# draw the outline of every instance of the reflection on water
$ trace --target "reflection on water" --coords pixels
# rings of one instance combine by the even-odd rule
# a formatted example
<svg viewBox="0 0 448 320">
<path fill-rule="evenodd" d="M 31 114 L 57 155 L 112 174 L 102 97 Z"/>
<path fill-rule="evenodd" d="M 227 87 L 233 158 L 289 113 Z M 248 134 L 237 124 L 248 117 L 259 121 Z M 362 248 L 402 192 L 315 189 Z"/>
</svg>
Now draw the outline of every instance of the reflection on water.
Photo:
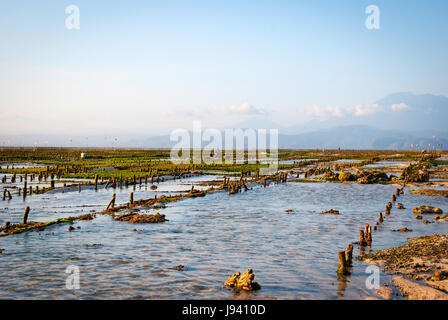
<svg viewBox="0 0 448 320">
<path fill-rule="evenodd" d="M 321 183 L 288 183 L 264 188 L 257 186 L 251 191 L 230 196 L 225 192 L 217 192 L 203 197 L 186 199 L 168 204 L 166 209 L 157 209 L 169 219 L 167 223 L 137 225 L 116 221 L 107 216 L 99 216 L 91 221 L 79 221 L 73 224 L 76 229 L 69 233 L 66 225 L 56 225 L 39 232 L 31 232 L 0 238 L 0 248 L 6 249 L 0 256 L 0 298 L 68 298 L 91 299 L 99 298 L 172 299 L 361 299 L 374 294 L 365 285 L 365 265 L 356 260 L 361 248 L 355 244 L 352 276 L 339 278 L 336 273 L 338 261 L 337 252 L 358 239 L 358 231 L 367 223 L 374 225 L 380 212 L 396 190 L 394 186 Z M 117 193 L 117 203 L 126 203 L 129 198 L 130 189 L 103 189 L 28 196 L 25 202 L 19 197 L 0 203 L 0 223 L 20 221 L 25 205 L 32 207 L 29 220 L 46 221 L 63 216 L 77 215 L 105 208 L 113 192 Z M 447 232 L 447 224 L 440 223 L 425 225 L 413 217 L 412 208 L 422 204 L 438 206 L 447 212 L 448 204 L 445 198 L 414 195 L 406 192 L 398 199 L 408 209 L 394 210 L 373 234 L 372 247 L 363 250 L 376 250 L 404 244 L 407 237 Z M 234 293 L 221 284 L 235 271 L 242 271 L 251 267 L 263 289 L 255 293 Z M 160 195 L 171 190 L 190 189 L 188 183 L 211 180 L 210 176 L 162 182 L 154 193 L 149 187 L 135 187 L 134 199 L 151 198 L 158 191 Z M 80 267 L 80 289 L 74 291 L 65 289 L 66 269 L 69 264 Z M 332 208 L 340 211 L 342 215 L 321 215 L 320 212 Z M 406 234 L 390 231 L 404 227 L 412 229 L 412 233 Z M 185 266 L 185 271 L 179 271 L 174 267 L 181 264 Z M 382 274 L 381 283 L 386 282 L 390 276 Z M 285 209 L 294 209 L 293 213 L 285 214 Z M 95 247 L 87 244 L 102 244 Z"/>
</svg>

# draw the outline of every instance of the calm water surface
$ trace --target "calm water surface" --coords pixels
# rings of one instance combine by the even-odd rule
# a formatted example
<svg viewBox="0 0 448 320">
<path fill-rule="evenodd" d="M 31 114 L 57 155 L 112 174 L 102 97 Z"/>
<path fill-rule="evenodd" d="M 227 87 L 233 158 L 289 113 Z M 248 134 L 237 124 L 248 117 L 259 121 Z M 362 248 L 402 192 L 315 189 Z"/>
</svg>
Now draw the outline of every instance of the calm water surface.
<svg viewBox="0 0 448 320">
<path fill-rule="evenodd" d="M 358 231 L 365 223 L 376 224 L 378 212 L 383 210 L 396 188 L 392 186 L 322 183 L 288 183 L 264 188 L 257 186 L 247 192 L 230 196 L 225 192 L 217 192 L 204 197 L 182 200 L 157 211 L 166 215 L 168 222 L 157 224 L 132 224 L 112 220 L 109 216 L 99 216 L 91 221 L 80 221 L 73 224 L 76 230 L 68 233 L 68 224 L 51 226 L 40 232 L 31 232 L 0 238 L 0 248 L 6 249 L 0 256 L 0 298 L 63 299 L 156 299 L 362 299 L 374 293 L 365 287 L 366 265 L 355 261 L 352 276 L 338 281 L 336 273 L 337 251 L 358 240 Z M 46 221 L 65 216 L 75 216 L 94 210 L 103 210 L 115 191 L 118 204 L 128 202 L 130 189 L 123 189 L 57 193 L 31 196 L 24 200 L 20 197 L 0 202 L 0 224 L 20 222 L 25 205 L 31 206 L 30 221 Z M 448 223 L 436 223 L 425 225 L 414 217 L 411 208 L 423 204 L 438 206 L 448 213 L 448 202 L 447 198 L 413 195 L 406 192 L 397 200 L 405 205 L 406 210 L 393 209 L 391 214 L 373 235 L 372 251 L 404 244 L 408 237 L 448 232 Z M 221 285 L 231 273 L 252 268 L 263 289 L 255 293 L 237 294 Z M 144 187 L 134 189 L 134 199 L 149 198 L 158 195 L 189 190 L 192 184 L 217 178 L 206 176 L 159 183 L 156 192 Z M 80 290 L 66 290 L 66 267 L 74 264 L 80 268 Z M 320 212 L 331 208 L 342 211 L 340 216 L 321 215 Z M 414 231 L 406 234 L 391 230 L 406 227 Z M 389 275 L 383 273 L 380 280 L 384 283 L 389 279 Z M 185 271 L 179 271 L 174 267 L 180 264 L 185 265 Z M 359 247 L 355 245 L 354 256 L 359 256 Z M 293 209 L 294 213 L 286 214 L 285 209 Z M 86 244 L 101 244 L 95 248 Z"/>
</svg>

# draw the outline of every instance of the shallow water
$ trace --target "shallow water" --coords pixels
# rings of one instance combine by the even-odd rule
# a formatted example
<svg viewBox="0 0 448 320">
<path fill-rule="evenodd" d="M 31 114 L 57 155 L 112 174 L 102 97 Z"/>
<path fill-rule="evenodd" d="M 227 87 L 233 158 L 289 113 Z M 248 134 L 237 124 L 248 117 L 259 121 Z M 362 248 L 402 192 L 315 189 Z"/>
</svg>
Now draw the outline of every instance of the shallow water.
<svg viewBox="0 0 448 320">
<path fill-rule="evenodd" d="M 0 256 L 0 298 L 54 298 L 105 299 L 109 298 L 160 299 L 360 299 L 373 295 L 372 290 L 366 288 L 366 265 L 355 260 L 352 276 L 338 281 L 336 273 L 337 251 L 358 240 L 358 231 L 366 223 L 373 225 L 396 189 L 392 186 L 325 183 L 288 183 L 266 187 L 254 186 L 253 190 L 230 196 L 225 192 L 216 192 L 203 197 L 186 199 L 168 204 L 166 209 L 157 209 L 170 220 L 160 224 L 132 224 L 112 220 L 109 216 L 99 216 L 91 221 L 74 222 L 75 231 L 69 232 L 67 224 L 51 226 L 40 232 L 30 232 L 0 238 L 0 248 L 6 249 Z M 19 197 L 0 203 L 0 222 L 19 222 L 25 205 L 32 207 L 29 220 L 42 221 L 104 209 L 113 193 L 117 193 L 117 204 L 128 202 L 130 189 L 103 189 L 28 196 L 25 201 Z M 405 205 L 406 210 L 393 209 L 391 214 L 373 235 L 372 251 L 404 244 L 408 237 L 448 232 L 448 223 L 425 224 L 413 217 L 412 208 L 422 204 L 435 205 L 448 212 L 447 198 L 415 195 L 406 192 L 397 200 Z M 231 273 L 252 268 L 263 289 L 255 293 L 236 294 L 221 285 Z M 214 179 L 209 176 L 170 181 L 159 184 L 159 195 L 173 190 L 189 189 L 189 183 Z M 66 290 L 66 267 L 74 264 L 80 268 L 80 290 Z M 134 199 L 151 198 L 156 192 L 136 187 Z M 320 212 L 332 208 L 341 211 L 341 216 L 321 215 Z M 391 232 L 402 227 L 413 229 L 411 233 Z M 185 265 L 185 271 L 177 271 L 174 267 L 180 264 Z M 390 276 L 382 273 L 381 282 L 385 283 Z M 355 245 L 354 257 L 359 255 L 359 247 Z M 93 243 L 102 244 L 95 247 L 84 245 Z M 285 209 L 293 209 L 294 213 L 286 214 Z"/>
<path fill-rule="evenodd" d="M 43 164 L 39 164 L 27 162 L 22 162 L 20 163 L 0 163 L 0 168 L 5 168 L 9 167 L 9 169 L 10 169 L 17 168 L 15 169 L 22 168 L 40 168 L 45 166 Z"/>
<path fill-rule="evenodd" d="M 396 161 L 386 160 L 384 161 L 380 161 L 370 164 L 365 165 L 362 167 L 372 168 L 391 167 L 396 167 L 403 168 L 409 166 L 410 164 L 414 164 L 418 162 L 414 161 Z"/>
</svg>

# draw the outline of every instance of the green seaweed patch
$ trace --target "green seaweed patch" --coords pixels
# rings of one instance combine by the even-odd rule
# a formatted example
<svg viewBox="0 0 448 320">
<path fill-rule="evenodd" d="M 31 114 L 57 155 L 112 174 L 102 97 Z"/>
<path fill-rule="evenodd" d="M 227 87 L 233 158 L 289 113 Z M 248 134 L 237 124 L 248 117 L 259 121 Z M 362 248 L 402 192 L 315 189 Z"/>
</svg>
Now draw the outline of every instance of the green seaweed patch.
<svg viewBox="0 0 448 320">
<path fill-rule="evenodd" d="M 66 223 L 70 223 L 76 220 L 92 220 L 95 216 L 91 214 L 87 214 L 77 217 L 59 218 L 59 219 L 47 222 L 33 222 L 31 221 L 25 224 L 10 224 L 8 223 L 4 226 L 0 228 L 0 232 L 0 237 L 21 233 L 34 230 L 42 230 L 46 227 L 57 224 Z"/>
<path fill-rule="evenodd" d="M 444 190 L 428 189 L 411 189 L 409 190 L 411 194 L 423 195 L 432 196 L 437 196 L 448 197 L 448 190 Z"/>
<path fill-rule="evenodd" d="M 128 213 L 115 217 L 114 216 L 114 220 L 119 221 L 125 221 L 131 223 L 137 223 L 141 224 L 148 223 L 159 223 L 163 222 L 168 221 L 165 217 L 165 215 L 158 213 L 158 212 L 154 214 L 140 214 L 133 212 L 129 213 Z"/>
</svg>

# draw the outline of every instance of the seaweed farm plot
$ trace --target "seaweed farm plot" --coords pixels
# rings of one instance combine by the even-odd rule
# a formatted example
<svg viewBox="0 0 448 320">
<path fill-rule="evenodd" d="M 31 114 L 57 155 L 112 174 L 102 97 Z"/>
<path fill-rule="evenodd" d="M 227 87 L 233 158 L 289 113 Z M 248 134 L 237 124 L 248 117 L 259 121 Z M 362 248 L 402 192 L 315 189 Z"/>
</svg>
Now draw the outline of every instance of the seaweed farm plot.
<svg viewBox="0 0 448 320">
<path fill-rule="evenodd" d="M 73 222 L 73 231 L 68 231 L 67 225 L 54 225 L 42 231 L 24 233 L 1 238 L 0 272 L 5 276 L 0 278 L 0 297 L 5 298 L 158 298 L 169 299 L 207 298 L 324 299 L 357 299 L 375 295 L 365 284 L 367 265 L 355 259 L 351 276 L 341 278 L 336 275 L 337 251 L 354 242 L 354 257 L 359 255 L 360 247 L 356 245 L 358 230 L 366 223 L 374 225 L 379 211 L 383 210 L 385 202 L 397 187 L 384 185 L 284 183 L 265 187 L 255 184 L 249 192 L 229 195 L 225 192 L 213 192 L 203 197 L 187 198 L 158 211 L 168 219 L 166 223 L 136 225 L 114 220 L 106 215 L 98 215 L 94 220 Z M 415 218 L 412 208 L 422 204 L 421 196 L 409 193 L 407 187 L 400 199 L 406 209 L 398 210 L 394 208 L 383 224 L 374 232 L 372 245 L 362 249 L 363 253 L 405 244 L 407 236 L 393 230 L 408 227 L 413 237 L 426 234 L 446 232 L 447 225 L 442 223 L 425 224 Z M 38 205 L 40 196 L 26 198 L 27 204 L 34 208 L 30 213 L 30 219 L 36 215 L 42 220 L 64 215 L 78 215 L 93 208 L 100 210 L 111 197 L 113 190 L 91 191 L 86 192 L 57 194 L 57 199 Z M 254 269 L 262 290 L 244 293 L 231 291 L 222 284 L 235 270 Z M 78 266 L 81 272 L 80 289 L 73 292 L 65 288 L 66 268 L 70 265 Z M 441 208 L 444 212 L 448 212 L 448 204 L 444 198 L 427 197 L 424 202 Z M 117 203 L 128 201 L 129 189 L 120 193 L 117 188 Z M 323 215 L 319 213 L 330 208 L 340 211 L 340 215 Z M 390 275 L 383 273 L 381 281 L 386 281 Z M 2 208 L 2 216 L 12 210 Z M 23 203 L 17 203 L 14 208 L 23 208 Z M 70 209 L 64 208 L 64 203 L 71 203 Z M 58 207 L 46 208 L 51 203 Z M 288 215 L 284 212 L 288 209 L 293 210 Z M 81 205 L 93 205 L 84 209 Z M 277 277 L 271 277 L 274 269 Z"/>
<path fill-rule="evenodd" d="M 118 188 L 106 188 L 102 187 L 94 190 L 93 186 L 81 186 L 81 192 L 78 191 L 77 182 L 85 183 L 86 179 L 75 179 L 69 180 L 77 185 L 73 188 L 65 188 L 50 190 L 42 194 L 32 194 L 25 197 L 14 194 L 11 200 L 6 199 L 0 203 L 0 225 L 4 225 L 8 221 L 11 223 L 16 223 L 22 220 L 23 213 L 26 206 L 31 208 L 29 216 L 29 220 L 46 222 L 59 218 L 65 218 L 89 213 L 102 212 L 107 206 L 113 194 L 116 194 L 116 205 L 129 203 L 131 191 L 135 200 L 146 199 L 173 194 L 189 192 L 192 186 L 197 190 L 203 190 L 208 188 L 207 184 L 204 185 L 200 182 L 206 182 L 217 181 L 222 178 L 218 176 L 197 176 L 189 178 L 175 180 L 169 179 L 159 183 L 138 185 Z"/>
</svg>

